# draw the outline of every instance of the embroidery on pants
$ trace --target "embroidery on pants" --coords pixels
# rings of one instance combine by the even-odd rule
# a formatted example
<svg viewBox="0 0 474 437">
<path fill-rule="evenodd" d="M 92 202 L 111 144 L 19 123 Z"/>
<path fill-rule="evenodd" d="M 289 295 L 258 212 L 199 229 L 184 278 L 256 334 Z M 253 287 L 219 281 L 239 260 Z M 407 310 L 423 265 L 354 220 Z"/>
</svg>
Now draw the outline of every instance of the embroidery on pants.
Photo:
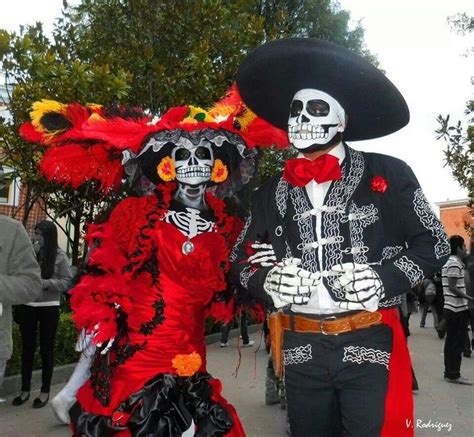
<svg viewBox="0 0 474 437">
<path fill-rule="evenodd" d="M 344 353 L 343 362 L 353 362 L 359 364 L 366 362 L 382 365 L 388 369 L 390 354 L 391 353 L 380 350 L 358 346 L 348 346 L 344 348 Z"/>
<path fill-rule="evenodd" d="M 311 343 L 306 345 L 284 350 L 284 366 L 296 364 L 301 364 L 308 361 L 312 359 L 312 352 Z"/>
</svg>

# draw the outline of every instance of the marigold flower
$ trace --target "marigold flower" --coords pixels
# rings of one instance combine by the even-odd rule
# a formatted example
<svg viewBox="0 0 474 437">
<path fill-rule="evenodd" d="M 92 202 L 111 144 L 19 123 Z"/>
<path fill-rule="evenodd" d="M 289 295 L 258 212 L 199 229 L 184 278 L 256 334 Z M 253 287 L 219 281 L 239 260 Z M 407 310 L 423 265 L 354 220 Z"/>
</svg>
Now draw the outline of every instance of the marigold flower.
<svg viewBox="0 0 474 437">
<path fill-rule="evenodd" d="M 214 163 L 214 164 L 211 175 L 211 181 L 217 183 L 218 183 L 222 182 L 226 180 L 228 176 L 228 171 L 227 167 L 220 159 L 216 159 Z"/>
<path fill-rule="evenodd" d="M 157 168 L 157 173 L 160 178 L 164 181 L 167 182 L 175 179 L 176 175 L 175 167 L 174 162 L 172 158 L 168 156 L 165 156 L 158 165 Z"/>
<path fill-rule="evenodd" d="M 172 365 L 175 370 L 179 376 L 188 377 L 194 375 L 200 368 L 202 364 L 202 360 L 199 354 L 195 352 L 190 353 L 192 354 L 179 354 L 175 356 L 172 360 Z"/>
</svg>

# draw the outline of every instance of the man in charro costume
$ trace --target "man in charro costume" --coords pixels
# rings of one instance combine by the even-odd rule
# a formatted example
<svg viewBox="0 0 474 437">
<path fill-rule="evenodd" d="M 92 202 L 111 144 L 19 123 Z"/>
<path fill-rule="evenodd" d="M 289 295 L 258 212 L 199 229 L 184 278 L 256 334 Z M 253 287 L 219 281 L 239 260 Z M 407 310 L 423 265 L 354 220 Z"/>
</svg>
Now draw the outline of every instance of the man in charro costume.
<svg viewBox="0 0 474 437">
<path fill-rule="evenodd" d="M 189 106 L 172 108 L 156 124 L 138 111 L 111 110 L 107 108 L 44 101 L 34 104 L 31 123 L 24 124 L 21 131 L 25 138 L 42 144 L 46 149 L 41 165 L 42 172 L 50 180 L 76 188 L 88 183 L 106 195 L 121 182 L 125 170 L 141 189 L 153 188 L 148 195 L 126 198 L 116 205 L 106 222 L 89 226 L 86 238 L 91 248 L 86 271 L 72 290 L 71 305 L 76 326 L 86 332 L 97 347 L 92 359 L 89 380 L 77 391 L 77 401 L 69 411 L 74 436 L 179 436 L 183 435 L 240 437 L 245 435 L 235 410 L 221 395 L 221 383 L 206 371 L 206 352 L 204 326 L 206 314 L 227 321 L 232 318 L 233 304 L 225 295 L 229 253 L 241 228 L 237 219 L 225 213 L 225 203 L 205 189 L 210 185 L 227 194 L 247 180 L 252 160 L 246 147 L 254 144 L 264 125 L 270 142 L 286 141 L 285 134 L 246 112 L 237 94 L 232 93 L 209 111 Z M 76 387 L 69 398 L 74 399 Z"/>
<path fill-rule="evenodd" d="M 449 256 L 449 246 L 442 226 L 432 211 L 411 169 L 401 160 L 385 155 L 355 151 L 344 142 L 378 138 L 401 129 L 409 122 L 409 111 L 401 94 L 381 72 L 356 54 L 335 44 L 314 39 L 289 39 L 270 42 L 252 51 L 243 62 L 237 74 L 237 86 L 245 104 L 261 118 L 282 129 L 287 129 L 291 144 L 299 153 L 298 158 L 288 160 L 282 173 L 276 175 L 255 192 L 251 213 L 231 255 L 233 278 L 256 296 L 280 310 L 280 322 L 284 332 L 283 349 L 284 373 L 290 428 L 293 437 L 368 436 L 413 436 L 413 408 L 410 361 L 397 310 L 401 295 L 440 268 Z M 255 254 L 249 255 L 248 248 L 260 244 L 259 263 L 254 263 Z"/>
</svg>

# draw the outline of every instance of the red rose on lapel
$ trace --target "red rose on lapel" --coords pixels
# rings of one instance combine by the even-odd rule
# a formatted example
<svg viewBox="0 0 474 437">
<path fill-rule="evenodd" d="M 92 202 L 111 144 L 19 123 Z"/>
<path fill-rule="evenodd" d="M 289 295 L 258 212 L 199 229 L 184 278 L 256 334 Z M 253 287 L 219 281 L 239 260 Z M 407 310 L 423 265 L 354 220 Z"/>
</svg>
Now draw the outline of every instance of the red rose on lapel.
<svg viewBox="0 0 474 437">
<path fill-rule="evenodd" d="M 387 182 L 385 178 L 381 176 L 374 176 L 371 181 L 371 187 L 372 191 L 377 192 L 383 193 L 387 190 L 388 186 Z"/>
</svg>

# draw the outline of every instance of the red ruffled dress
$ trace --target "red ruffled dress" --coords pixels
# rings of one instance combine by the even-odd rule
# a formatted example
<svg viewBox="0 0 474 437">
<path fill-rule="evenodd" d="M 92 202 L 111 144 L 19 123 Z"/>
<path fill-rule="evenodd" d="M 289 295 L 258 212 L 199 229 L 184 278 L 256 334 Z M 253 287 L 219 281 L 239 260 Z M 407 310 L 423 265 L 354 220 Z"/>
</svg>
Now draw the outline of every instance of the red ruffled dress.
<svg viewBox="0 0 474 437">
<path fill-rule="evenodd" d="M 128 198 L 119 203 L 105 224 L 92 226 L 88 233 L 89 243 L 94 245 L 88 265 L 88 272 L 72 291 L 72 306 L 77 327 L 91 331 L 98 328 L 95 342 L 106 344 L 109 339 L 116 338 L 109 353 L 96 352 L 92 363 L 90 380 L 78 391 L 76 403 L 70 411 L 73 433 L 78 436 L 129 435 L 178 436 L 190 426 L 192 418 L 195 424 L 197 436 L 241 436 L 245 434 L 234 408 L 222 398 L 220 381 L 211 377 L 206 370 L 206 350 L 204 332 L 206 315 L 219 314 L 229 320 L 232 316 L 233 304 L 222 299 L 230 249 L 240 228 L 240 222 L 232 217 L 224 215 L 224 203 L 209 194 L 206 198 L 215 219 L 214 231 L 200 234 L 189 240 L 173 225 L 163 221 L 170 204 L 174 184 L 169 184 L 152 195 L 138 198 Z M 183 243 L 190 241 L 195 249 L 187 255 L 183 253 Z"/>
</svg>

